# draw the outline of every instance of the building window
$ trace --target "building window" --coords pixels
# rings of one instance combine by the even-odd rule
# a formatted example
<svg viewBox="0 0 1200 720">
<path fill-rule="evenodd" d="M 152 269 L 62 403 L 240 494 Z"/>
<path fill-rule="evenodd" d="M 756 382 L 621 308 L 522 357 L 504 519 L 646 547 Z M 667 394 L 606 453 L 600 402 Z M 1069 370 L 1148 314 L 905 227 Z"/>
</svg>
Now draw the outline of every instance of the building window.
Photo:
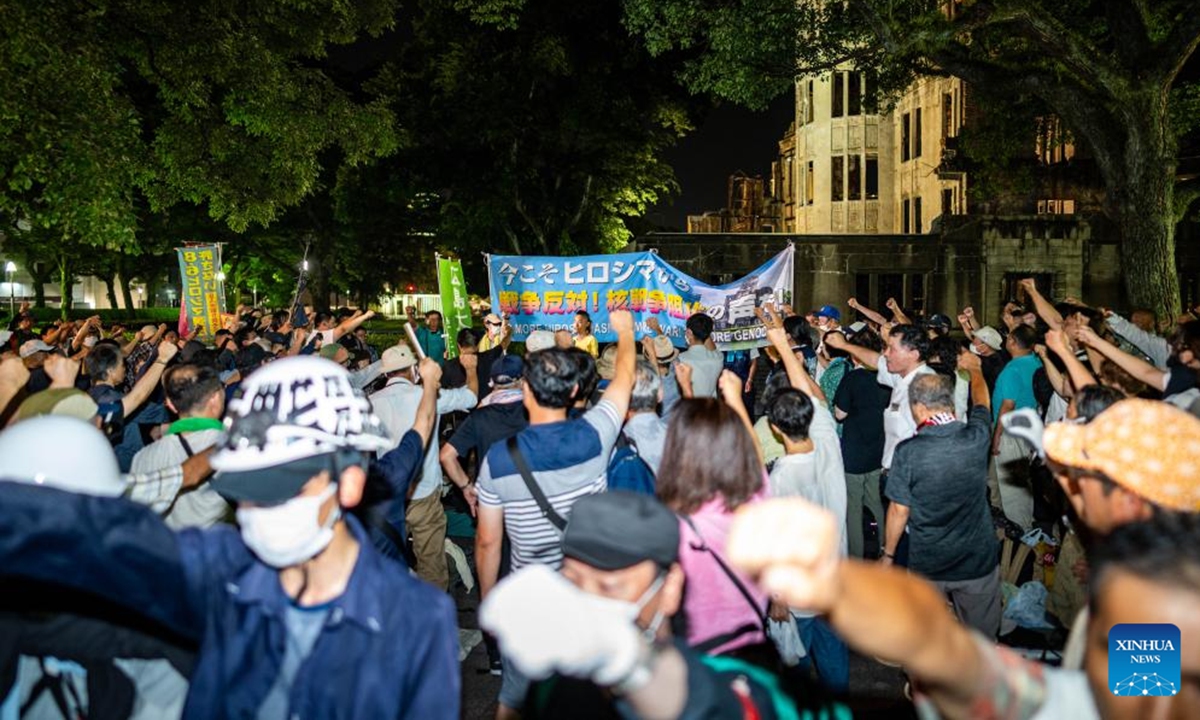
<svg viewBox="0 0 1200 720">
<path fill-rule="evenodd" d="M 850 155 L 848 158 L 848 199 L 853 201 L 862 199 L 862 157 L 858 155 Z"/>
<path fill-rule="evenodd" d="M 1044 297 L 1054 297 L 1054 273 L 1021 271 L 1005 273 L 1003 279 L 1004 297 L 1006 301 L 1014 301 L 1020 304 L 1030 303 L 1029 299 L 1024 297 L 1024 292 L 1020 288 L 1020 280 L 1032 277 L 1039 292 Z"/>
<path fill-rule="evenodd" d="M 848 116 L 857 116 L 862 114 L 862 86 L 861 73 L 848 73 L 847 79 L 848 85 Z"/>
<path fill-rule="evenodd" d="M 919 196 L 913 199 L 913 232 L 919 234 L 924 232 L 922 220 L 922 200 Z"/>
<path fill-rule="evenodd" d="M 942 121 L 942 138 L 951 137 L 953 134 L 951 129 L 953 122 L 953 95 L 950 93 L 943 93 Z"/>
<path fill-rule="evenodd" d="M 1061 214 L 1066 215 L 1070 215 L 1075 214 L 1075 201 L 1068 199 L 1044 199 L 1037 202 L 1037 213 L 1042 215 L 1046 214 L 1053 215 Z"/>
<path fill-rule="evenodd" d="M 806 171 L 805 202 L 806 205 L 812 205 L 814 202 L 814 161 L 808 161 Z"/>
<path fill-rule="evenodd" d="M 948 188 L 942 190 L 942 207 L 941 211 L 943 215 L 950 215 L 954 214 L 953 211 L 954 189 Z"/>
<path fill-rule="evenodd" d="M 878 156 L 874 155 L 866 155 L 866 162 L 865 185 L 865 197 L 869 200 L 877 200 L 879 196 Z"/>
<path fill-rule="evenodd" d="M 911 117 L 909 113 L 903 113 L 901 120 L 901 161 L 908 161 L 911 157 L 910 153 L 911 133 Z"/>
<path fill-rule="evenodd" d="M 910 218 L 911 206 L 909 198 L 905 198 L 902 202 L 902 215 L 901 232 L 907 235 L 910 231 Z"/>
<path fill-rule="evenodd" d="M 807 83 L 807 92 L 805 118 L 805 124 L 812 123 L 814 120 L 814 81 L 810 79 Z"/>
<path fill-rule="evenodd" d="M 832 101 L 832 118 L 844 117 L 845 72 L 833 72 L 833 78 Z"/>
<path fill-rule="evenodd" d="M 913 132 L 913 136 L 914 148 L 912 154 L 913 157 L 920 157 L 922 154 L 922 108 L 916 108 L 915 113 L 915 120 Z"/>
<path fill-rule="evenodd" d="M 844 178 L 844 168 L 845 160 L 844 156 L 835 156 L 831 158 L 831 198 L 833 202 L 843 201 L 845 197 Z"/>
</svg>

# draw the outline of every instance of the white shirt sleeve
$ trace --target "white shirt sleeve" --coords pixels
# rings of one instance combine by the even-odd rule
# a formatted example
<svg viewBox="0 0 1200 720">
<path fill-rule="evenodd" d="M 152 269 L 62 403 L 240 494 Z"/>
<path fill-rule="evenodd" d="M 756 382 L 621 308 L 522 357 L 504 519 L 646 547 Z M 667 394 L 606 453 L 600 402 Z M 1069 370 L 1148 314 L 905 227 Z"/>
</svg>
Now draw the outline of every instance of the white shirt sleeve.
<svg viewBox="0 0 1200 720">
<path fill-rule="evenodd" d="M 437 413 L 440 415 L 453 412 L 471 410 L 477 403 L 477 399 L 474 393 L 466 386 L 461 388 L 443 389 L 439 393 L 437 403 Z"/>
</svg>

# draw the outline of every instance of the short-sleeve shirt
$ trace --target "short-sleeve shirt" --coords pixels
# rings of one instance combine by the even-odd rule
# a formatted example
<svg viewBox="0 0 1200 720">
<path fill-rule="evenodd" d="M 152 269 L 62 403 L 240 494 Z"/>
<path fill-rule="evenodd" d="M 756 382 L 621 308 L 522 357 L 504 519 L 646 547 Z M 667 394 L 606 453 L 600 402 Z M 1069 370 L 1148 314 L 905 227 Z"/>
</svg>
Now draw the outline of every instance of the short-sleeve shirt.
<svg viewBox="0 0 1200 720">
<path fill-rule="evenodd" d="M 440 365 L 444 364 L 445 360 L 446 346 L 446 340 L 442 333 L 432 331 L 426 327 L 420 327 L 416 329 L 417 341 L 425 355 L 436 361 Z"/>
<path fill-rule="evenodd" d="M 1026 356 L 1015 358 L 1006 365 L 997 378 L 992 403 L 993 422 L 998 419 L 1001 405 L 1005 400 L 1014 401 L 1015 409 L 1030 408 L 1037 408 L 1038 404 L 1034 390 L 1034 375 L 1042 366 L 1041 360 L 1034 354 L 1030 353 Z"/>
<path fill-rule="evenodd" d="M 718 378 L 724 369 L 724 356 L 720 351 L 710 350 L 701 345 L 693 345 L 679 355 L 678 362 L 685 363 L 692 367 L 692 384 L 693 396 L 697 398 L 717 397 Z"/>
<path fill-rule="evenodd" d="M 528 426 L 527 414 L 521 401 L 513 402 L 488 405 L 477 409 L 469 414 L 466 419 L 457 429 L 448 442 L 454 447 L 460 457 L 467 457 L 473 449 L 481 462 L 493 444 L 517 434 Z"/>
<path fill-rule="evenodd" d="M 887 483 L 886 494 L 890 500 L 910 508 L 908 527 L 910 540 L 909 565 L 911 570 L 937 581 L 970 580 L 985 576 L 997 568 L 999 552 L 986 492 L 991 434 L 990 416 L 985 406 L 975 406 L 969 411 L 967 423 L 954 422 L 923 427 L 915 436 L 900 443 L 896 450 Z"/>
<path fill-rule="evenodd" d="M 599 356 L 599 351 L 598 342 L 594 335 L 588 333 L 588 335 L 574 338 L 573 343 L 575 347 L 589 353 L 595 358 Z"/>
<path fill-rule="evenodd" d="M 1183 393 L 1197 387 L 1199 374 L 1191 368 L 1177 363 L 1169 363 L 1169 368 L 1164 380 L 1164 385 L 1162 389 L 1164 398 L 1169 398 L 1175 395 Z"/>
<path fill-rule="evenodd" d="M 579 498 L 605 491 L 607 484 L 607 464 L 622 424 L 615 405 L 611 401 L 603 400 L 578 419 L 529 426 L 515 436 L 535 480 L 556 512 L 568 520 L 571 508 Z M 545 564 L 557 569 L 562 563 L 561 533 L 542 513 L 509 455 L 506 443 L 492 445 L 482 463 L 477 482 L 479 503 L 485 507 L 503 507 L 505 524 L 510 541 L 513 572 L 529 564 Z"/>
<path fill-rule="evenodd" d="M 891 467 L 893 454 L 899 443 L 915 434 L 917 427 L 909 402 L 908 391 L 913 380 L 920 375 L 934 373 L 932 369 L 922 363 L 905 377 L 892 372 L 888 369 L 886 358 L 880 357 L 876 376 L 878 383 L 892 389 L 888 406 L 883 413 L 885 440 L 882 459 L 882 466 L 885 470 Z"/>
<path fill-rule="evenodd" d="M 834 397 L 834 406 L 846 414 L 841 441 L 845 471 L 852 474 L 865 474 L 881 468 L 885 440 L 883 414 L 888 409 L 890 391 L 878 383 L 875 374 L 863 368 L 857 368 L 848 373 L 842 380 Z"/>
</svg>

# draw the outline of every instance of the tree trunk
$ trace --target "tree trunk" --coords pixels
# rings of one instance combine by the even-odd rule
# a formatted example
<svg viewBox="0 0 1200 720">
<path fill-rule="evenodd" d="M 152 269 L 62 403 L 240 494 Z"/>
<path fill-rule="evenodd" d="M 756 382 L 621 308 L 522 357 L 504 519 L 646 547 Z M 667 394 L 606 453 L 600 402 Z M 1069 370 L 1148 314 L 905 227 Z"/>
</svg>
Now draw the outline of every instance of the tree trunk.
<svg viewBox="0 0 1200 720">
<path fill-rule="evenodd" d="M 123 301 L 127 309 L 131 310 L 136 308 L 130 286 L 130 279 L 126 272 L 120 272 L 118 276 L 119 280 L 119 287 Z M 128 270 L 122 262 L 122 271 Z"/>
<path fill-rule="evenodd" d="M 1120 166 L 1108 174 L 1110 211 L 1121 232 L 1122 275 L 1131 307 L 1151 309 L 1161 318 L 1176 318 L 1180 311 L 1180 288 L 1176 262 L 1174 190 L 1176 179 L 1175 145 L 1169 131 L 1165 96 L 1139 98 L 1140 102 L 1132 103 L 1126 116 L 1127 126 L 1126 142 L 1120 152 Z"/>
<path fill-rule="evenodd" d="M 35 298 L 34 306 L 37 308 L 45 308 L 45 283 L 38 277 L 34 275 L 32 282 Z"/>
<path fill-rule="evenodd" d="M 73 303 L 72 292 L 73 291 L 74 279 L 69 259 L 64 255 L 60 255 L 58 259 L 59 281 L 61 297 L 60 303 L 61 315 L 61 320 L 67 320 L 68 312 L 71 308 Z"/>
<path fill-rule="evenodd" d="M 119 309 L 120 307 L 117 301 L 115 289 L 115 281 L 113 275 L 107 275 L 101 278 L 106 288 L 106 295 L 111 308 L 114 309 Z M 132 307 L 127 303 L 126 308 Z"/>
</svg>

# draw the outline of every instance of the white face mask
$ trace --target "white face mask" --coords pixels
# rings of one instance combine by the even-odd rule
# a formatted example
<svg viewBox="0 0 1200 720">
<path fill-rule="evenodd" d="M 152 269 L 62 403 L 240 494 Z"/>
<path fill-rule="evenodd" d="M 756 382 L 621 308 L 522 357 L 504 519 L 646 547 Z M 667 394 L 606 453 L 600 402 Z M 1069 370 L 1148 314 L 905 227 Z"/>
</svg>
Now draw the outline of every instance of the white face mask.
<svg viewBox="0 0 1200 720">
<path fill-rule="evenodd" d="M 333 538 L 333 528 L 341 514 L 340 507 L 335 507 L 324 525 L 318 524 L 319 513 L 321 505 L 336 493 L 338 485 L 331 483 L 327 489 L 318 495 L 307 497 L 297 497 L 275 506 L 239 508 L 236 513 L 243 541 L 261 561 L 275 568 L 284 568 L 307 561 L 326 548 Z"/>
<path fill-rule="evenodd" d="M 664 585 L 667 577 L 665 573 L 660 573 L 655 580 L 642 594 L 637 601 L 632 602 L 597 596 L 591 598 L 593 602 L 611 608 L 614 614 L 626 618 L 632 623 L 636 623 L 643 610 Z M 657 610 L 652 618 L 648 627 L 640 628 L 643 638 L 651 642 L 656 638 L 658 630 L 665 618 L 661 610 Z"/>
</svg>

